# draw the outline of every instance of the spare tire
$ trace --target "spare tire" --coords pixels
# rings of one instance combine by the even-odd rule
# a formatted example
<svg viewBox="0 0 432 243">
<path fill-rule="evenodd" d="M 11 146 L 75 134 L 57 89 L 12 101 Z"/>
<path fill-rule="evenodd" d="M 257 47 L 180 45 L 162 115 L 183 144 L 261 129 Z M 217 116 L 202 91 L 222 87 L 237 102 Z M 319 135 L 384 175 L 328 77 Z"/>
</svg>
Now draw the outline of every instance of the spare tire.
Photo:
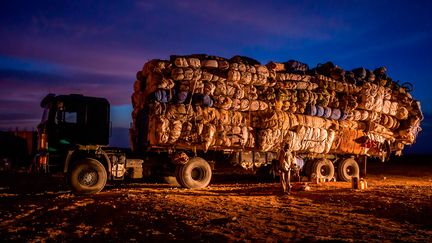
<svg viewBox="0 0 432 243">
<path fill-rule="evenodd" d="M 322 159 L 315 161 L 312 166 L 311 174 L 315 173 L 316 177 L 318 178 L 322 178 L 329 181 L 334 177 L 334 166 L 332 162 L 330 160 L 326 159 Z"/>
<path fill-rule="evenodd" d="M 72 190 L 76 194 L 91 194 L 99 192 L 103 189 L 106 183 L 107 179 L 107 172 L 105 168 L 98 160 L 91 158 L 86 158 L 78 161 L 73 166 L 69 174 L 69 180 Z"/>
<path fill-rule="evenodd" d="M 359 177 L 360 171 L 360 169 L 358 163 L 352 158 L 348 158 L 344 160 L 340 162 L 339 162 L 337 170 L 338 178 L 339 180 L 343 181 L 347 181 L 347 182 L 351 181 L 352 177 Z"/>
<path fill-rule="evenodd" d="M 176 170 L 176 178 L 180 185 L 187 188 L 192 189 L 198 189 L 206 187 L 210 183 L 212 175 L 212 170 L 208 162 L 202 158 L 198 157 L 194 157 L 189 160 L 186 164 L 178 166 Z"/>
</svg>

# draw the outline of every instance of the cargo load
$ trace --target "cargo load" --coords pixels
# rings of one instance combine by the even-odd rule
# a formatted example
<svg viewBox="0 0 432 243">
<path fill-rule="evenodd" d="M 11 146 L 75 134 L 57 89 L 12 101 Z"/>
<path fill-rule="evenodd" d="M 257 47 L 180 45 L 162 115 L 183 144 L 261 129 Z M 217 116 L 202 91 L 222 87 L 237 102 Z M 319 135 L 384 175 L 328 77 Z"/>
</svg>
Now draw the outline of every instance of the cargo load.
<svg viewBox="0 0 432 243">
<path fill-rule="evenodd" d="M 386 159 L 392 153 L 400 154 L 406 145 L 413 145 L 420 129 L 420 122 L 423 118 L 420 103 L 411 97 L 412 86 L 408 83 L 400 84 L 389 77 L 384 66 L 373 70 L 362 68 L 347 71 L 329 62 L 310 69 L 307 64 L 292 60 L 285 62 L 270 62 L 264 65 L 249 57 L 235 56 L 230 59 L 202 54 L 183 56 L 171 56 L 169 60 L 152 60 L 144 64 L 143 70 L 138 71 L 131 100 L 133 105 L 131 139 L 133 149 L 145 151 L 151 148 L 166 148 L 174 150 L 203 150 L 278 152 L 285 144 L 289 144 L 290 150 L 299 154 L 365 155 Z"/>
</svg>

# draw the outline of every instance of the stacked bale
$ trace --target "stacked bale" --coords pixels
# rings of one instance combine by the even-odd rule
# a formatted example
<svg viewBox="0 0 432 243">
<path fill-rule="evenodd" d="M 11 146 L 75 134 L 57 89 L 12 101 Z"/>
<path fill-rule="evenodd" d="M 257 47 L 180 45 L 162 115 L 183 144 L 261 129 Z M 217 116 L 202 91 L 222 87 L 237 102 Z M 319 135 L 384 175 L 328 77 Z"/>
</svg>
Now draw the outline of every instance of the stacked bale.
<svg viewBox="0 0 432 243">
<path fill-rule="evenodd" d="M 362 68 L 346 71 L 329 62 L 311 69 L 305 64 L 293 60 L 283 63 L 271 62 L 264 66 L 251 58 L 236 56 L 230 59 L 215 56 L 199 55 L 189 56 L 171 56 L 170 60 L 154 60 L 147 62 L 137 76 L 132 97 L 133 111 L 133 126 L 131 133 L 133 148 L 139 150 L 151 147 L 165 147 L 177 149 L 228 150 L 278 151 L 284 144 L 288 144 L 291 150 L 300 153 L 333 153 L 366 154 L 377 156 L 393 151 L 401 151 L 406 144 L 412 144 L 419 130 L 422 116 L 419 102 L 412 99 L 406 87 L 398 85 L 387 76 L 384 67 L 372 71 Z"/>
</svg>

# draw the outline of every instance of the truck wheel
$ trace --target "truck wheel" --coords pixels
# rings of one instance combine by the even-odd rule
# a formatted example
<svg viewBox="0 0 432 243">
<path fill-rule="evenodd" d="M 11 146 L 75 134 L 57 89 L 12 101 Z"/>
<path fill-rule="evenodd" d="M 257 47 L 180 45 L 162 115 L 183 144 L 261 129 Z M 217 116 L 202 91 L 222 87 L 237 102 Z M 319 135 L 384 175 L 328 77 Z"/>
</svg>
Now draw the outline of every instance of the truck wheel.
<svg viewBox="0 0 432 243">
<path fill-rule="evenodd" d="M 210 166 L 207 161 L 199 157 L 195 157 L 190 159 L 188 163 L 177 167 L 176 175 L 178 183 L 183 186 L 190 189 L 198 189 L 206 187 L 210 183 L 212 175 L 212 171 Z"/>
<path fill-rule="evenodd" d="M 107 173 L 105 168 L 98 160 L 90 158 L 86 158 L 77 162 L 73 167 L 69 175 L 69 181 L 73 191 L 76 194 L 91 194 L 99 192 L 103 189 L 106 183 L 107 179 Z"/>
<path fill-rule="evenodd" d="M 351 181 L 352 177 L 358 177 L 360 171 L 358 163 L 352 158 L 349 158 L 342 161 L 338 164 L 337 172 L 339 180 L 348 182 Z"/>
<path fill-rule="evenodd" d="M 320 159 L 322 160 L 318 160 L 313 163 L 311 173 L 315 173 L 318 179 L 319 178 L 324 178 L 324 180 L 329 180 L 329 181 L 334 177 L 334 173 L 335 171 L 333 163 L 330 160 L 326 159 Z"/>
</svg>

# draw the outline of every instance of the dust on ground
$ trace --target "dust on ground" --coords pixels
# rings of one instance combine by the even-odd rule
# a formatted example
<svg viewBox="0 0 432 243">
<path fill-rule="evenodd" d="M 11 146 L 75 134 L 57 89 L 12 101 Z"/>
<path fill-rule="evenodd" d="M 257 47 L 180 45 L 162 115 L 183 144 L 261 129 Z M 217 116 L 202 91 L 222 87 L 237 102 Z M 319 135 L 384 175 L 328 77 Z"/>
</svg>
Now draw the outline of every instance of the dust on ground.
<svg viewBox="0 0 432 243">
<path fill-rule="evenodd" d="M 351 189 L 351 183 L 343 182 L 331 182 L 320 184 L 309 184 L 311 191 L 294 190 L 290 196 L 281 193 L 280 184 L 273 182 L 262 182 L 249 178 L 238 183 L 215 179 L 209 188 L 198 190 L 188 190 L 163 184 L 147 183 L 123 183 L 109 186 L 99 194 L 88 196 L 75 196 L 59 184 L 37 191 L 23 191 L 9 185 L 0 186 L 0 238 L 9 241 L 150 241 L 186 240 L 201 241 L 325 241 L 330 240 L 371 242 L 376 241 L 409 241 L 432 242 L 432 166 L 409 166 L 405 164 L 372 166 L 367 177 L 368 189 L 363 191 Z M 23 184 L 16 178 L 16 184 Z"/>
</svg>

